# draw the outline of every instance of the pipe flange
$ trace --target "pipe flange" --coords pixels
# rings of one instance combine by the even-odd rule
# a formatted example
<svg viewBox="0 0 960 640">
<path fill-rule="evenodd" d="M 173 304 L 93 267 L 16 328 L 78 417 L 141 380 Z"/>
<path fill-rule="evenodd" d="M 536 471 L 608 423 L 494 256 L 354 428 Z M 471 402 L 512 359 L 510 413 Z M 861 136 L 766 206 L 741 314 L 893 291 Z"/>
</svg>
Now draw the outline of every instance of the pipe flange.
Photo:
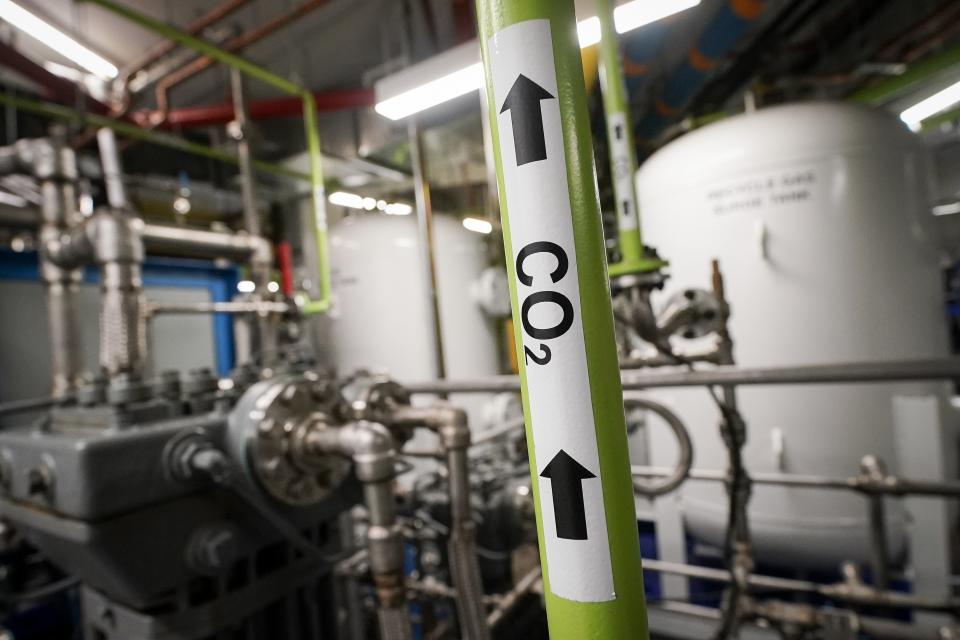
<svg viewBox="0 0 960 640">
<path fill-rule="evenodd" d="M 350 471 L 350 461 L 343 457 L 334 455 L 317 456 L 309 454 L 302 445 L 307 432 L 340 426 L 336 414 L 340 402 L 338 397 L 325 397 L 317 393 L 317 380 L 303 376 L 272 379 L 255 384 L 243 395 L 229 418 L 228 447 L 251 480 L 273 498 L 291 506 L 307 506 L 317 504 L 331 495 L 347 477 Z"/>
<path fill-rule="evenodd" d="M 366 420 L 383 424 L 389 423 L 394 408 L 398 406 L 405 406 L 410 404 L 410 392 L 397 382 L 384 376 L 374 375 L 357 375 L 344 390 L 351 404 L 354 420 Z"/>
</svg>

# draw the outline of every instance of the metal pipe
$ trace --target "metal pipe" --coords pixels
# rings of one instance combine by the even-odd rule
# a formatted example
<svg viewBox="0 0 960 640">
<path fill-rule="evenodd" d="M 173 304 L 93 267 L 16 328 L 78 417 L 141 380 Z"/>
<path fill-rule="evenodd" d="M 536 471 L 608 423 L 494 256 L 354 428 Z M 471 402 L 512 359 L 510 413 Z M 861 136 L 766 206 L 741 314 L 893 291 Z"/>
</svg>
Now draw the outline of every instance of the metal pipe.
<svg viewBox="0 0 960 640">
<path fill-rule="evenodd" d="M 476 534 L 471 502 L 468 453 L 471 437 L 466 414 L 463 410 L 446 405 L 436 405 L 431 407 L 400 406 L 393 409 L 391 416 L 391 426 L 414 427 L 425 427 L 438 432 L 445 455 L 448 474 L 448 491 L 451 513 L 451 531 L 448 549 L 453 580 L 457 593 L 456 603 L 463 637 L 467 640 L 489 640 L 490 632 L 486 619 L 482 585 L 476 545 Z"/>
<path fill-rule="evenodd" d="M 440 312 L 434 245 L 433 218 L 432 204 L 429 183 L 427 179 L 421 132 L 415 117 L 408 123 L 408 135 L 413 176 L 421 261 L 430 329 L 434 348 L 433 356 L 435 376 L 443 380 L 446 376 L 446 368 L 443 337 Z"/>
<path fill-rule="evenodd" d="M 411 631 L 406 609 L 403 569 L 403 542 L 399 523 L 397 522 L 391 485 L 396 475 L 395 465 L 396 455 L 394 439 L 384 426 L 369 422 L 357 422 L 340 428 L 326 428 L 310 430 L 305 437 L 305 450 L 310 454 L 330 453 L 349 456 L 353 459 L 357 476 L 363 485 L 365 502 L 369 512 L 370 522 L 367 533 L 370 566 L 379 599 L 378 614 L 383 640 L 409 640 Z"/>
<path fill-rule="evenodd" d="M 111 207 L 118 209 L 125 209 L 128 203 L 125 190 L 119 152 L 117 148 L 114 130 L 105 127 L 99 129 L 96 134 L 98 143 L 104 180 L 106 187 L 108 201 Z"/>
<path fill-rule="evenodd" d="M 284 314 L 290 312 L 291 306 L 284 302 L 278 302 L 259 300 L 257 301 L 209 302 L 191 303 L 177 303 L 151 302 L 146 304 L 146 314 L 150 316 L 162 314 L 213 314 L 217 313 L 234 314 Z"/>
<path fill-rule="evenodd" d="M 220 49 L 204 43 L 215 51 L 232 54 L 237 53 L 330 2 L 330 0 L 306 0 L 293 9 L 276 17 L 252 30 L 230 39 Z M 177 41 L 204 55 L 160 79 L 155 86 L 155 96 L 161 121 L 166 119 L 166 115 L 169 111 L 169 93 L 173 88 L 198 74 L 213 65 L 216 60 L 224 62 L 222 58 L 209 50 L 203 50 L 194 45 L 181 41 Z M 128 10 L 127 17 L 134 21 L 138 21 L 132 16 L 143 17 Z M 257 77 L 255 73 L 244 72 Z M 285 91 L 294 94 L 299 92 Z M 88 0 L 95 2 L 99 0 Z"/>
<path fill-rule="evenodd" d="M 244 234 L 226 233 L 197 229 L 151 224 L 143 224 L 141 233 L 147 252 L 152 254 L 168 252 L 181 255 L 209 258 L 226 258 L 236 260 L 249 260 L 254 253 L 260 254 L 262 259 L 271 259 L 272 251 L 269 242 L 265 239 Z"/>
<path fill-rule="evenodd" d="M 62 131 L 58 127 L 49 139 L 23 140 L 16 144 L 22 166 L 29 169 L 40 182 L 42 198 L 39 238 L 42 249 L 39 256 L 41 277 L 45 285 L 51 352 L 51 395 L 58 398 L 67 396 L 79 385 L 81 367 L 79 314 L 77 307 L 77 298 L 82 271 L 74 267 L 61 267 L 54 263 L 46 249 L 47 243 L 57 242 L 79 222 L 79 215 L 76 209 L 76 191 L 77 169 L 75 154 L 65 143 Z"/>
<path fill-rule="evenodd" d="M 538 567 L 525 574 L 514 586 L 514 587 L 500 597 L 494 608 L 487 617 L 487 625 L 492 628 L 499 624 L 502 620 L 516 605 L 522 597 L 542 584 L 542 570 Z"/>
<path fill-rule="evenodd" d="M 809 581 L 750 574 L 748 580 L 749 587 L 769 591 L 780 591 L 815 594 L 838 601 L 867 606 L 883 606 L 897 608 L 910 608 L 934 611 L 945 611 L 956 610 L 960 603 L 959 598 L 949 598 L 942 600 L 905 593 L 877 589 L 864 585 L 854 585 L 846 583 L 828 584 L 821 584 Z M 726 570 L 665 561 L 644 559 L 644 568 L 648 570 L 723 583 L 730 583 L 731 579 L 730 572 Z"/>
<path fill-rule="evenodd" d="M 876 481 L 862 475 L 848 478 L 836 478 L 812 475 L 753 472 L 750 477 L 753 484 L 802 488 L 833 490 L 850 490 L 872 495 L 905 496 L 909 495 L 951 498 L 960 498 L 960 483 L 952 482 L 936 482 L 912 480 L 888 475 Z M 691 469 L 687 479 L 697 481 L 726 482 L 726 472 L 718 470 Z M 635 477 L 664 477 L 671 473 L 670 469 L 636 465 L 631 468 Z"/>
<path fill-rule="evenodd" d="M 239 9 L 250 3 L 251 0 L 224 0 L 209 11 L 192 22 L 185 28 L 186 32 L 192 35 L 199 36 L 212 25 L 228 17 Z M 123 84 L 126 85 L 129 79 L 155 62 L 176 49 L 177 44 L 170 40 L 163 40 L 147 50 L 143 56 L 123 71 L 122 78 Z"/>
<path fill-rule="evenodd" d="M 251 236 L 261 236 L 261 226 L 257 200 L 256 186 L 253 168 L 253 154 L 250 143 L 249 118 L 247 111 L 243 76 L 238 68 L 230 68 L 231 97 L 234 108 L 234 119 L 228 126 L 228 132 L 237 144 L 237 153 L 242 196 L 244 228 Z M 261 366 L 271 366 L 277 357 L 277 332 L 274 318 L 267 314 L 258 314 L 254 320 L 256 350 L 260 355 Z M 255 285 L 253 296 L 255 302 L 261 300 L 267 289 L 272 263 L 272 256 L 267 259 L 253 252 L 250 263 L 252 279 Z"/>
<path fill-rule="evenodd" d="M 304 127 L 310 165 L 310 178 L 314 217 L 312 230 L 316 235 L 317 250 L 320 264 L 319 285 L 319 297 L 315 299 L 306 299 L 301 307 L 302 312 L 308 315 L 326 313 L 331 305 L 332 295 L 327 237 L 326 206 L 321 160 L 321 150 L 316 115 L 316 107 L 313 94 L 304 88 L 247 60 L 111 0 L 82 0 L 95 4 L 144 28 L 164 36 L 269 85 L 285 93 L 300 97 L 303 102 Z M 319 6 L 329 0 L 309 0 L 289 14 L 295 19 L 307 11 Z"/>
<path fill-rule="evenodd" d="M 887 589 L 890 583 L 889 572 L 889 547 L 886 528 L 886 513 L 883 493 L 873 493 L 868 498 L 868 515 L 874 585 L 880 589 Z M 867 455 L 861 460 L 860 469 L 860 475 L 874 484 L 882 484 L 888 476 L 884 463 L 874 455 Z"/>
<path fill-rule="evenodd" d="M 722 366 L 703 370 L 645 371 L 641 372 L 627 371 L 621 372 L 623 390 L 637 390 L 668 387 L 690 387 L 716 385 L 768 385 L 912 382 L 960 379 L 960 359 L 956 358 L 922 360 L 818 365 L 790 367 L 748 368 L 733 366 Z M 515 392 L 520 390 L 519 376 L 503 375 L 477 379 L 439 380 L 404 384 L 405 389 L 413 393 L 470 393 Z"/>
</svg>

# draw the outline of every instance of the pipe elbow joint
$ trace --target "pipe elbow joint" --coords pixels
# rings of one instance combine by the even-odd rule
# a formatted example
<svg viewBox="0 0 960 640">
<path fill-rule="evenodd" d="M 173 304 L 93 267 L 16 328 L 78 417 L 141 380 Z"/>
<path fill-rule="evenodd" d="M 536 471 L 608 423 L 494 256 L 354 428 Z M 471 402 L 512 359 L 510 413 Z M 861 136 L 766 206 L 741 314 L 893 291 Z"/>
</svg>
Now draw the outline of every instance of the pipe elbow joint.
<svg viewBox="0 0 960 640">
<path fill-rule="evenodd" d="M 364 482 L 380 482 L 392 480 L 395 475 L 395 464 L 396 451 L 394 438 L 387 428 L 380 424 L 371 422 L 361 421 L 344 428 L 341 434 L 341 441 L 346 440 L 345 444 L 351 455 L 355 464 L 358 479 Z"/>
<path fill-rule="evenodd" d="M 464 409 L 448 405 L 442 405 L 438 407 L 437 420 L 437 430 L 444 448 L 448 450 L 466 449 L 470 446 L 471 438 L 467 414 Z"/>
</svg>

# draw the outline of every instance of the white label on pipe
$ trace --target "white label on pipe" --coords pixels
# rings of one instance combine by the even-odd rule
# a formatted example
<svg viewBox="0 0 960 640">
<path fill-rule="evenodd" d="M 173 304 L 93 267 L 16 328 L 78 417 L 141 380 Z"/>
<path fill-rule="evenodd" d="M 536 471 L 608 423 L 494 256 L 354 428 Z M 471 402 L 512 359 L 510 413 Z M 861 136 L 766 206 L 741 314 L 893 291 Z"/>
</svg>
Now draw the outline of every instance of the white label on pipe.
<svg viewBox="0 0 960 640">
<path fill-rule="evenodd" d="M 489 47 L 505 195 L 516 276 L 517 293 L 522 329 L 526 395 L 529 404 L 549 586 L 555 596 L 583 603 L 615 600 L 614 586 L 582 322 L 577 263 L 550 24 L 548 20 L 531 20 L 509 26 L 491 36 Z"/>
<path fill-rule="evenodd" d="M 608 137 L 611 149 L 611 167 L 619 228 L 622 232 L 638 229 L 637 199 L 635 195 L 631 170 L 630 154 L 633 153 L 628 144 L 626 114 L 621 112 L 608 115 Z"/>
</svg>

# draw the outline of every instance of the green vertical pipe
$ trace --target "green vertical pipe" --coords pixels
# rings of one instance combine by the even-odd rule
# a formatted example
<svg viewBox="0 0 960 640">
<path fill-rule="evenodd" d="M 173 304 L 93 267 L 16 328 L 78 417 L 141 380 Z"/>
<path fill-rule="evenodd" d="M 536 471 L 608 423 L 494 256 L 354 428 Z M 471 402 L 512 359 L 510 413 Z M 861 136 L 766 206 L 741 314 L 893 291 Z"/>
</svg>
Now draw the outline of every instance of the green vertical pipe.
<svg viewBox="0 0 960 640">
<path fill-rule="evenodd" d="M 628 263 L 642 260 L 643 248 L 637 199 L 632 178 L 636 172 L 636 162 L 631 127 L 624 125 L 630 121 L 629 108 L 618 39 L 614 24 L 613 9 L 609 0 L 596 0 L 596 7 L 601 27 L 600 54 L 600 80 L 607 127 L 608 144 L 610 152 L 610 168 L 616 204 L 621 262 Z M 618 148 L 628 148 L 629 153 L 622 155 L 618 153 Z M 624 174 L 630 177 L 629 183 L 616 177 Z"/>
<path fill-rule="evenodd" d="M 511 25 L 532 20 L 549 20 L 557 81 L 560 114 L 574 244 L 589 392 L 592 405 L 614 589 L 614 599 L 601 602 L 580 602 L 560 597 L 551 590 L 538 476 L 528 380 L 528 365 L 520 358 L 520 371 L 542 567 L 544 571 L 545 595 L 551 640 L 643 640 L 648 638 L 639 545 L 613 321 L 607 276 L 603 231 L 594 176 L 593 155 L 580 52 L 577 38 L 573 0 L 477 0 L 481 46 L 486 76 L 487 93 L 512 302 L 517 352 L 524 355 L 523 331 L 510 220 L 527 212 L 508 210 L 498 116 L 500 110 L 495 102 L 490 38 Z"/>
<path fill-rule="evenodd" d="M 615 27 L 613 8 L 611 0 L 595 0 L 601 28 L 600 53 L 600 77 L 610 155 L 610 172 L 614 190 L 615 208 L 617 216 L 620 258 L 618 262 L 609 266 L 611 276 L 655 271 L 664 265 L 661 260 L 645 258 L 638 198 L 635 190 L 634 179 L 637 170 L 628 97 L 624 76 L 618 37 Z"/>
<path fill-rule="evenodd" d="M 330 308 L 331 298 L 329 254 L 327 250 L 326 208 L 320 152 L 320 144 L 316 118 L 316 107 L 313 95 L 308 90 L 241 57 L 223 50 L 205 41 L 112 0 L 80 0 L 95 4 L 148 30 L 209 57 L 290 95 L 301 96 L 304 104 L 304 127 L 310 161 L 311 195 L 313 202 L 320 274 L 319 299 L 305 300 L 301 308 L 304 313 L 311 314 L 326 312 Z"/>
</svg>

